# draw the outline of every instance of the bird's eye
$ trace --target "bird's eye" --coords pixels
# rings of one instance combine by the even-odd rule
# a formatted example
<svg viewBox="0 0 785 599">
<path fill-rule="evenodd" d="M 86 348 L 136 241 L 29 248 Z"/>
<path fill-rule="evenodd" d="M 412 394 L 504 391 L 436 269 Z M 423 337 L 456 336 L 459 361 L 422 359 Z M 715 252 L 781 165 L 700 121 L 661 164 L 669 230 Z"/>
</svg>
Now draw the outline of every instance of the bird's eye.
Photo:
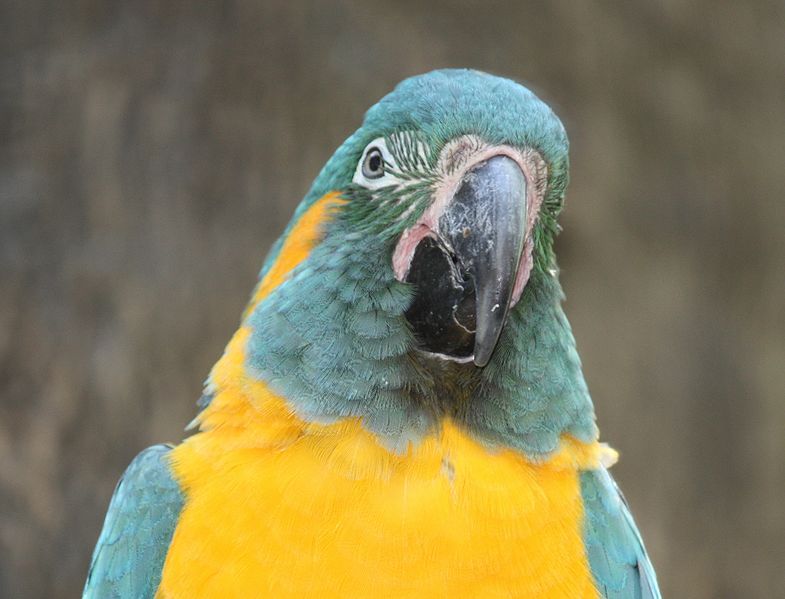
<svg viewBox="0 0 785 599">
<path fill-rule="evenodd" d="M 385 173 L 383 156 L 381 150 L 375 147 L 371 147 L 367 152 L 363 160 L 362 167 L 362 175 L 368 179 L 377 179 L 382 177 Z"/>
</svg>

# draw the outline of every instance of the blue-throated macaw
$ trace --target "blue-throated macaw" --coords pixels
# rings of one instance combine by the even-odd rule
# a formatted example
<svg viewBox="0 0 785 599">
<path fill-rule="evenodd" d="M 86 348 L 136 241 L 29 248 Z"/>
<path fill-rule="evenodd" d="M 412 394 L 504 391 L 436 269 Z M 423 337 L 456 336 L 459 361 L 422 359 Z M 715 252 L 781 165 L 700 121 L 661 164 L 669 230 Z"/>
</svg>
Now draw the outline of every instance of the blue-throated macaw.
<svg viewBox="0 0 785 599">
<path fill-rule="evenodd" d="M 562 302 L 553 245 L 568 178 L 568 142 L 562 123 L 536 95 L 513 81 L 470 70 L 441 70 L 408 79 L 368 111 L 362 125 L 330 158 L 266 261 L 240 327 L 209 377 L 196 422 L 199 431 L 176 447 L 159 445 L 143 451 L 130 465 L 115 491 L 88 575 L 84 597 L 556 597 L 655 598 L 660 596 L 652 567 L 628 508 L 606 469 L 615 459 L 615 452 L 599 442 L 594 413 Z"/>
</svg>

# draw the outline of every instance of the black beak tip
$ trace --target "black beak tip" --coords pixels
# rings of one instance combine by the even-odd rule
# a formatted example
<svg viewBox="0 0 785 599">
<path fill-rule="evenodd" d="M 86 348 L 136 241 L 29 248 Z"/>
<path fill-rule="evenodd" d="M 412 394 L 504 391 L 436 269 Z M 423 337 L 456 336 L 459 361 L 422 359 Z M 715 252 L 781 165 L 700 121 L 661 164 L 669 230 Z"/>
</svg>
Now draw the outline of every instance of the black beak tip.
<svg viewBox="0 0 785 599">
<path fill-rule="evenodd" d="M 490 360 L 492 353 L 484 352 L 481 354 L 475 351 L 473 362 L 476 367 L 482 368 L 486 366 Z"/>
<path fill-rule="evenodd" d="M 473 361 L 476 366 L 481 368 L 486 366 L 489 362 L 496 348 L 496 342 L 487 345 L 483 344 L 482 345 L 475 342 L 475 345 L 473 357 Z"/>
</svg>

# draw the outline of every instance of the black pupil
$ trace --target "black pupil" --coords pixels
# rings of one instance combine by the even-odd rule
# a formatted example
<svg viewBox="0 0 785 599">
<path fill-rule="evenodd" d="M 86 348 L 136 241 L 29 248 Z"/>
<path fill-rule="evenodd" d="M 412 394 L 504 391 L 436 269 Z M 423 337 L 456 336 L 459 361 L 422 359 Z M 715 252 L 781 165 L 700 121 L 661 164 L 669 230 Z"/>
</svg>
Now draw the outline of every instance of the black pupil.
<svg viewBox="0 0 785 599">
<path fill-rule="evenodd" d="M 380 171 L 382 166 L 382 158 L 379 152 L 374 152 L 369 156 L 368 163 L 369 171 L 375 173 Z"/>
</svg>

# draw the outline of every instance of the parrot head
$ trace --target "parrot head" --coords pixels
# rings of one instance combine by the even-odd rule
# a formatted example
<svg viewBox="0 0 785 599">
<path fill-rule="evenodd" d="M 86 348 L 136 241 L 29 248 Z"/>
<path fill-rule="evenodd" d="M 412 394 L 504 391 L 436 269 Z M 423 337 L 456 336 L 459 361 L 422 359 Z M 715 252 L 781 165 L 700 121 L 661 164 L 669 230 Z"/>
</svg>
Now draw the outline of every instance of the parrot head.
<svg viewBox="0 0 785 599">
<path fill-rule="evenodd" d="M 560 121 L 546 105 L 520 84 L 472 70 L 439 71 L 405 81 L 369 111 L 361 129 L 338 151 L 315 185 L 321 192 L 337 189 L 348 202 L 341 212 L 349 226 L 340 233 L 354 232 L 366 243 L 345 239 L 373 260 L 383 257 L 392 268 L 397 280 L 413 285 L 414 299 L 404 314 L 413 330 L 419 351 L 458 361 L 470 361 L 483 368 L 491 358 L 510 310 L 519 300 L 536 257 L 539 268 L 550 265 L 556 216 L 561 206 L 566 181 L 567 139 Z"/>
<path fill-rule="evenodd" d="M 248 345 L 247 368 L 287 397 L 301 415 L 318 420 L 360 415 L 369 428 L 396 440 L 418 434 L 446 415 L 505 443 L 513 436 L 534 453 L 548 451 L 565 429 L 587 439 L 595 435 L 592 410 L 583 418 L 588 399 L 569 327 L 559 305 L 561 298 L 552 246 L 568 176 L 568 141 L 562 124 L 546 104 L 520 84 L 475 70 L 440 70 L 405 80 L 368 111 L 362 125 L 336 152 L 323 168 L 285 233 L 273 249 L 261 273 L 263 282 L 299 221 L 324 197 L 336 198 L 314 248 L 270 294 L 250 308 L 246 320 L 253 333 Z M 519 416 L 525 412 L 531 422 L 522 426 Z M 546 381 L 552 369 L 559 372 Z"/>
</svg>

